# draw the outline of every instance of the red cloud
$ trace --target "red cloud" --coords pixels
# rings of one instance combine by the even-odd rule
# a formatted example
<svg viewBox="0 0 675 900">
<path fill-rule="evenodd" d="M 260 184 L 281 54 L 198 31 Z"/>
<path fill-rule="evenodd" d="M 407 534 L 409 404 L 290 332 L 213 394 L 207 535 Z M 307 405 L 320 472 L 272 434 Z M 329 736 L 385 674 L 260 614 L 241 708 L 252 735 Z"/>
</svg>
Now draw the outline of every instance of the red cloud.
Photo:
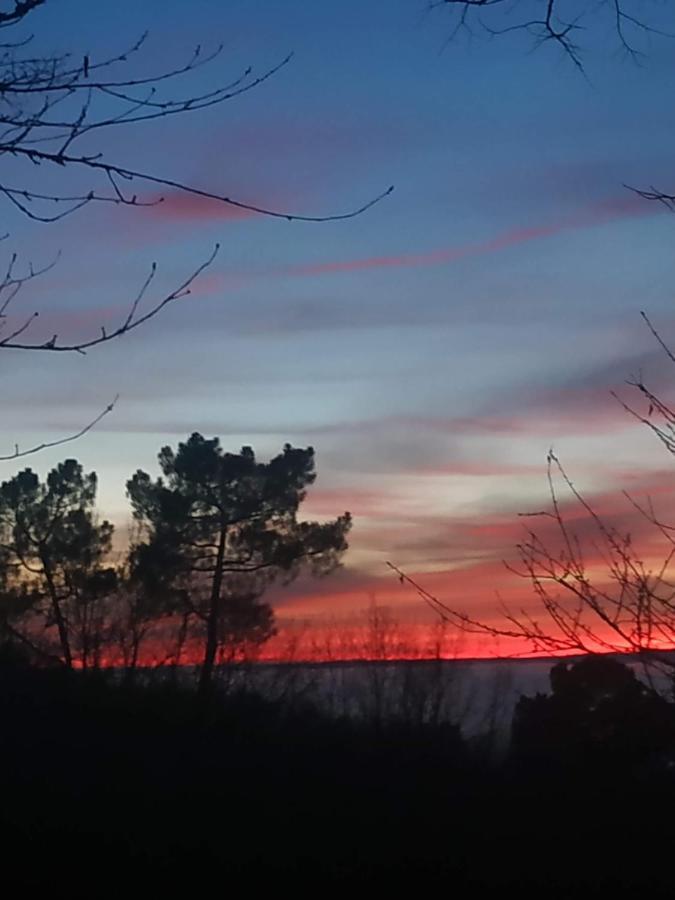
<svg viewBox="0 0 675 900">
<path fill-rule="evenodd" d="M 434 616 L 409 583 L 401 583 L 384 569 L 386 556 L 401 564 L 408 575 L 449 607 L 466 613 L 480 621 L 503 624 L 500 601 L 516 610 L 525 609 L 541 616 L 541 610 L 529 580 L 512 573 L 503 562 L 518 566 L 517 545 L 531 528 L 554 554 L 559 553 L 563 541 L 557 526 L 549 517 L 521 518 L 514 512 L 461 518 L 449 515 L 445 523 L 433 520 L 418 523 L 419 546 L 411 546 L 405 539 L 411 533 L 390 523 L 389 550 L 385 557 L 380 546 L 381 574 L 349 569 L 324 587 L 312 582 L 297 583 L 276 596 L 282 618 L 313 622 L 353 615 L 365 609 L 372 600 L 391 608 L 394 616 L 408 622 L 434 622 Z M 635 557 L 658 567 L 673 549 L 669 541 L 619 490 L 586 495 L 603 525 L 621 535 L 631 534 Z M 578 538 L 586 565 L 596 584 L 609 583 L 607 548 L 597 523 L 563 485 L 558 484 L 559 504 L 570 534 Z M 675 490 L 670 471 L 645 473 L 631 488 L 631 494 L 646 509 L 646 494 L 655 500 L 654 514 L 666 520 Z M 464 648 L 468 656 L 526 651 L 522 643 L 517 647 L 491 646 L 482 639 L 481 651 L 475 641 Z M 374 533 L 379 543 L 388 523 L 386 502 L 370 511 L 382 519 L 383 528 Z M 415 558 L 435 558 L 442 562 L 437 571 L 428 571 L 411 561 Z M 537 508 L 549 508 L 545 500 Z M 370 494 L 364 494 L 365 502 L 371 501 Z"/>
<path fill-rule="evenodd" d="M 249 210 L 227 204 L 223 202 L 209 198 L 184 192 L 175 191 L 155 198 L 156 204 L 148 208 L 157 216 L 168 221 L 202 221 L 206 220 L 235 221 L 251 218 L 257 214 Z"/>
<path fill-rule="evenodd" d="M 39 343 L 48 339 L 57 334 L 60 342 L 68 343 L 88 336 L 95 337 L 99 335 L 102 325 L 110 332 L 123 323 L 128 313 L 128 307 L 109 305 L 86 309 L 48 309 L 37 316 L 23 335 L 28 342 Z"/>
<path fill-rule="evenodd" d="M 443 627 L 439 616 L 426 605 L 413 586 L 386 569 L 383 558 L 380 575 L 347 568 L 326 582 L 302 579 L 272 593 L 278 608 L 280 633 L 264 647 L 262 659 L 293 661 L 332 661 L 340 659 L 418 658 L 439 655 L 448 658 L 482 658 L 531 655 L 529 645 L 523 640 L 457 633 L 453 627 Z M 513 515 L 451 521 L 453 531 L 486 553 L 485 557 L 435 571 L 413 566 L 402 566 L 408 576 L 447 607 L 468 614 L 475 620 L 500 627 L 505 625 L 502 603 L 515 612 L 528 611 L 546 627 L 547 618 L 528 578 L 520 577 L 505 567 L 502 560 L 518 565 L 515 545 L 533 523 Z M 646 562 L 662 560 L 673 546 L 658 537 L 657 531 L 618 491 L 593 496 L 593 506 L 604 522 L 622 533 L 631 532 L 635 539 L 635 553 Z M 592 519 L 561 493 L 561 509 L 584 548 L 585 563 L 597 586 L 609 583 L 606 557 Z M 670 473 L 664 471 L 644 480 L 640 489 L 670 500 L 675 490 Z M 539 519 L 533 529 L 556 551 L 556 533 L 550 519 Z M 386 608 L 381 631 L 375 633 L 368 621 L 368 608 L 374 604 Z M 454 536 L 448 535 L 449 548 Z"/>
</svg>

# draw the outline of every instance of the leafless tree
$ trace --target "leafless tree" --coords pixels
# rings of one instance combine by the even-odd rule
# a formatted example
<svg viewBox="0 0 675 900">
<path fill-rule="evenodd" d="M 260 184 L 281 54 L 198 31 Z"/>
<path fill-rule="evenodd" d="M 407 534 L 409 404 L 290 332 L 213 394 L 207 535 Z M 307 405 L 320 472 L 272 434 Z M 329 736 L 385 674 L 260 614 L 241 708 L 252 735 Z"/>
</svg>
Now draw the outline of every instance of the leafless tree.
<svg viewBox="0 0 675 900">
<path fill-rule="evenodd" d="M 480 621 L 444 603 L 391 562 L 389 567 L 421 597 L 441 618 L 466 633 L 520 640 L 528 653 L 629 652 L 650 664 L 675 669 L 675 657 L 669 652 L 675 645 L 675 574 L 672 569 L 675 550 L 675 527 L 663 521 L 649 500 L 644 505 L 626 495 L 647 525 L 661 538 L 663 553 L 658 563 L 644 560 L 630 536 L 603 519 L 575 486 L 552 451 L 548 457 L 549 510 L 525 516 L 543 523 L 537 531 L 529 527 L 517 549 L 518 562 L 506 564 L 509 570 L 529 581 L 539 601 L 536 613 L 502 607 L 501 625 Z M 553 43 L 585 75 L 582 35 L 594 29 L 611 28 L 618 48 L 639 64 L 649 36 L 674 36 L 658 26 L 657 4 L 626 0 L 523 0 L 430 0 L 430 9 L 446 8 L 452 19 L 451 39 L 461 32 L 495 37 L 519 31 L 531 37 L 536 47 Z M 675 411 L 664 399 L 656 395 L 639 375 L 628 382 L 640 399 L 636 405 L 616 396 L 625 409 L 655 433 L 670 453 L 675 453 Z M 560 498 L 560 484 L 595 532 L 591 538 L 580 540 L 569 517 L 571 505 Z M 625 185 L 646 200 L 661 202 L 675 211 L 675 195 L 652 187 L 646 190 Z M 672 363 L 675 356 L 644 311 L 642 318 Z M 587 556 L 590 549 L 604 563 L 601 576 L 591 570 Z"/>
<path fill-rule="evenodd" d="M 380 200 L 391 189 L 361 205 L 341 213 L 311 215 L 263 207 L 229 195 L 203 189 L 164 174 L 119 164 L 100 142 L 110 131 L 215 107 L 259 87 L 291 62 L 292 53 L 259 74 L 249 67 L 235 77 L 201 92 L 180 92 L 175 88 L 198 70 L 216 63 L 222 55 L 222 45 L 206 52 L 199 46 L 183 61 L 176 62 L 154 75 L 133 74 L 133 62 L 143 50 L 148 34 L 120 52 L 101 59 L 86 54 L 32 55 L 33 36 L 18 34 L 17 39 L 0 42 L 0 155 L 5 163 L 0 173 L 0 196 L 12 208 L 32 221 L 54 224 L 92 204 L 139 207 L 163 203 L 158 189 L 186 193 L 261 215 L 293 221 L 322 222 L 353 218 Z M 0 284 L 0 350 L 80 353 L 123 336 L 148 322 L 169 304 L 189 294 L 195 281 L 212 263 L 218 251 L 217 245 L 174 289 L 146 303 L 157 272 L 154 262 L 138 293 L 128 301 L 128 313 L 112 330 L 103 328 L 88 338 L 73 341 L 56 333 L 46 340 L 30 340 L 37 313 L 16 313 L 17 298 L 27 283 L 51 270 L 54 262 L 36 269 L 30 264 L 21 272 L 16 253 L 12 254 Z M 0 29 L 20 29 L 27 19 L 39 26 L 39 9 L 49 0 L 14 0 L 7 11 L 0 11 Z M 95 426 L 112 408 L 113 403 L 78 432 L 61 440 L 11 452 L 0 459 L 13 459 L 78 438 Z M 47 190 L 38 185 L 36 168 L 46 175 Z"/>
<path fill-rule="evenodd" d="M 643 556 L 631 533 L 612 524 L 610 519 L 601 515 L 572 482 L 554 451 L 548 452 L 547 475 L 550 503 L 549 510 L 521 514 L 523 518 L 541 523 L 536 527 L 528 526 L 516 548 L 516 561 L 505 562 L 506 571 L 528 582 L 537 602 L 533 610 L 523 603 L 517 610 L 501 602 L 496 618 L 486 622 L 445 603 L 392 563 L 387 564 L 404 583 L 411 585 L 420 597 L 441 619 L 463 633 L 518 642 L 522 648 L 521 656 L 602 653 L 631 654 L 643 664 L 647 673 L 675 671 L 675 526 L 662 521 L 650 499 L 643 503 L 626 493 L 624 498 L 639 514 L 639 520 L 650 528 L 658 538 L 659 561 Z M 560 488 L 567 490 L 568 499 L 562 500 Z M 644 418 L 655 430 L 659 427 Z M 578 532 L 583 525 L 583 538 Z"/>
<path fill-rule="evenodd" d="M 659 19 L 655 12 L 659 4 L 640 0 L 530 0 L 429 0 L 430 10 L 445 9 L 450 18 L 451 28 L 450 39 L 462 32 L 472 35 L 479 33 L 492 37 L 516 33 L 525 33 L 534 43 L 535 48 L 549 44 L 557 46 L 580 72 L 584 72 L 584 49 L 581 44 L 582 34 L 609 29 L 614 35 L 616 47 L 638 63 L 644 56 L 645 39 L 652 35 L 667 35 L 665 31 L 654 24 Z M 650 5 L 654 8 L 650 11 L 644 8 Z"/>
<path fill-rule="evenodd" d="M 462 33 L 472 36 L 481 34 L 491 38 L 521 33 L 529 37 L 535 48 L 551 45 L 557 47 L 582 75 L 586 77 L 585 57 L 588 50 L 581 44 L 585 35 L 610 31 L 613 36 L 616 49 L 638 65 L 644 62 L 651 37 L 675 38 L 675 33 L 660 26 L 659 8 L 664 10 L 669 5 L 649 0 L 428 0 L 429 11 L 443 10 L 449 15 L 450 31 L 447 40 L 451 41 Z M 623 185 L 646 200 L 662 202 L 670 211 L 675 211 L 675 194 L 652 185 L 648 188 L 631 185 Z"/>
</svg>

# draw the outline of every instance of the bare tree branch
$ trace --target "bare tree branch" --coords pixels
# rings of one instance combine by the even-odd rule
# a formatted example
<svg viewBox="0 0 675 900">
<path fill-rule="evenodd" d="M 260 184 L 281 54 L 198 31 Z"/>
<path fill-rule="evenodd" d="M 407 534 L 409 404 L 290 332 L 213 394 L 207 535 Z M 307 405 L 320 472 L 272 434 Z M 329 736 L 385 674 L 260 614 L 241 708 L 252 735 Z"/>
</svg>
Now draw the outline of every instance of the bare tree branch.
<svg viewBox="0 0 675 900">
<path fill-rule="evenodd" d="M 29 448 L 22 450 L 17 443 L 13 452 L 6 455 L 0 456 L 0 461 L 11 461 L 37 453 L 45 449 L 56 447 L 77 440 L 96 427 L 97 424 L 106 416 L 111 413 L 119 398 L 116 396 L 111 403 L 106 406 L 97 416 L 86 425 L 74 434 L 48 442 L 44 442 Z"/>
<path fill-rule="evenodd" d="M 15 0 L 13 9 L 5 12 L 0 12 L 0 27 L 4 27 L 15 24 L 20 21 L 36 8 L 44 4 L 45 0 Z"/>
<path fill-rule="evenodd" d="M 675 194 L 668 193 L 660 190 L 653 185 L 648 189 L 641 189 L 628 185 L 623 185 L 634 193 L 646 200 L 661 202 L 670 212 L 675 211 Z"/>
<path fill-rule="evenodd" d="M 0 185 L 0 199 L 32 221 L 53 224 L 95 202 L 137 207 L 161 204 L 163 197 L 141 197 L 130 187 L 160 187 L 206 198 L 240 210 L 276 218 L 314 222 L 345 220 L 360 215 L 391 192 L 392 187 L 355 208 L 338 214 L 310 215 L 273 209 L 194 186 L 183 181 L 108 160 L 100 149 L 81 151 L 83 139 L 90 141 L 111 129 L 199 111 L 231 101 L 264 84 L 289 64 L 293 54 L 257 74 L 251 67 L 206 90 L 176 92 L 176 83 L 188 80 L 193 73 L 216 62 L 223 54 L 222 44 L 205 53 L 199 45 L 182 61 L 174 61 L 156 74 L 130 71 L 128 67 L 146 44 L 147 33 L 126 49 L 103 58 L 93 58 L 88 54 L 34 55 L 28 49 L 32 38 L 0 43 L 0 155 L 13 162 L 12 175 L 4 173 Z M 219 247 L 178 286 L 143 311 L 142 305 L 153 284 L 156 272 L 155 263 L 118 326 L 81 341 L 62 339 L 56 333 L 46 340 L 28 340 L 39 314 L 15 315 L 16 298 L 26 283 L 51 269 L 55 261 L 39 270 L 29 266 L 27 274 L 17 275 L 16 255 L 12 256 L 0 286 L 0 350 L 10 350 L 84 353 L 89 349 L 124 336 L 158 315 L 167 305 L 189 294 L 194 281 L 211 265 Z M 46 0 L 15 0 L 9 9 L 0 12 L 0 27 L 14 26 L 43 4 Z M 76 434 L 2 457 L 6 461 L 74 440 L 89 431 L 111 410 L 112 405 Z M 52 178 L 46 190 L 34 181 L 32 167 L 48 169 Z M 59 175 L 67 171 L 82 177 L 79 184 L 68 179 L 68 189 L 59 190 Z"/>
<path fill-rule="evenodd" d="M 202 263 L 176 288 L 157 302 L 146 312 L 139 316 L 138 311 L 139 305 L 155 277 L 157 270 L 156 263 L 152 265 L 150 272 L 130 306 L 128 314 L 122 323 L 112 331 L 107 331 L 102 325 L 100 335 L 79 342 L 59 343 L 57 333 L 45 342 L 31 343 L 20 342 L 16 339 L 26 332 L 39 314 L 34 313 L 5 338 L 0 337 L 0 349 L 58 352 L 76 352 L 84 355 L 88 349 L 111 341 L 129 333 L 156 316 L 169 304 L 190 294 L 192 285 L 198 278 L 213 262 L 220 248 L 217 243 L 215 248 L 206 260 Z M 0 318 L 2 315 L 2 307 L 0 307 Z M 0 284 L 0 296 L 3 288 Z"/>
<path fill-rule="evenodd" d="M 36 165 L 50 165 L 101 174 L 114 190 L 110 195 L 89 186 L 79 194 L 46 194 L 23 186 L 0 183 L 0 193 L 17 209 L 30 218 L 42 222 L 56 222 L 91 202 L 100 201 L 143 206 L 147 201 L 123 193 L 114 178 L 164 186 L 212 199 L 240 209 L 272 217 L 315 222 L 348 219 L 360 214 L 391 192 L 391 188 L 348 212 L 332 215 L 308 215 L 271 209 L 176 181 L 105 161 L 101 153 L 73 154 L 71 147 L 83 137 L 102 130 L 195 111 L 221 104 L 260 86 L 288 64 L 293 53 L 255 77 L 250 67 L 232 81 L 208 91 L 177 98 L 164 96 L 159 92 L 165 83 L 186 76 L 217 59 L 222 53 L 222 45 L 206 55 L 198 46 L 186 62 L 152 76 L 120 78 L 96 78 L 97 74 L 127 60 L 141 48 L 148 35 L 144 35 L 129 50 L 97 63 L 87 57 L 73 66 L 69 56 L 40 59 L 17 57 L 15 46 L 0 54 L 0 153 L 27 160 Z M 39 206 L 46 204 L 68 204 L 56 213 L 45 213 Z M 98 98 L 105 102 L 105 114 L 96 115 Z M 66 113 L 53 117 L 53 110 L 62 107 Z M 56 145 L 54 149 L 43 149 L 49 143 Z"/>
<path fill-rule="evenodd" d="M 492 37 L 515 32 L 524 32 L 533 38 L 535 49 L 549 43 L 557 45 L 579 71 L 584 75 L 583 51 L 576 39 L 580 34 L 595 27 L 603 28 L 605 19 L 616 37 L 618 48 L 637 64 L 645 54 L 636 43 L 637 36 L 658 35 L 668 37 L 674 36 L 644 20 L 644 4 L 631 0 L 588 0 L 584 2 L 571 2 L 567 0 L 528 0 L 518 3 L 507 0 L 429 0 L 429 10 L 444 8 L 450 13 L 452 25 L 451 39 L 463 30 L 473 34 L 474 27 Z"/>
<path fill-rule="evenodd" d="M 219 193 L 203 190 L 178 181 L 103 162 L 94 157 L 74 157 L 61 153 L 51 153 L 23 147 L 14 147 L 5 151 L 16 156 L 22 156 L 37 164 L 47 162 L 62 166 L 79 166 L 102 173 L 108 177 L 115 176 L 128 181 L 136 180 L 177 190 L 197 196 L 218 201 L 235 208 L 275 218 L 318 223 L 350 219 L 360 215 L 393 192 L 393 185 L 361 206 L 343 213 L 320 215 L 308 215 L 276 210 L 240 201 Z M 90 193 L 71 199 L 75 205 L 56 217 L 61 219 L 90 202 L 103 199 L 109 202 L 118 202 L 125 205 L 139 205 L 136 195 L 126 198 L 116 191 L 116 197 L 104 197 Z M 19 193 L 30 202 L 37 197 L 29 191 L 8 190 L 0 183 L 0 189 L 26 216 L 43 221 L 52 221 L 56 220 L 41 218 L 30 211 L 18 198 Z M 65 198 L 54 196 L 45 198 L 54 202 L 63 202 Z"/>
</svg>

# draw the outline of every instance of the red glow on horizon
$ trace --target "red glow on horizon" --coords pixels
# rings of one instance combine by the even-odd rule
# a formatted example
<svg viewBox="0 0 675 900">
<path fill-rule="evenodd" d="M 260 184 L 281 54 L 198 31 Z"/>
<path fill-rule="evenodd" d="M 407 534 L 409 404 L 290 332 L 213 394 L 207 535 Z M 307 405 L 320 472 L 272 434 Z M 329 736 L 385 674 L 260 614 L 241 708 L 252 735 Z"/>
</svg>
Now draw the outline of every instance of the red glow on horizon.
<svg viewBox="0 0 675 900">
<path fill-rule="evenodd" d="M 367 626 L 351 626 L 339 630 L 331 627 L 317 626 L 300 629 L 296 627 L 284 628 L 261 648 L 229 660 L 221 659 L 219 665 L 235 664 L 304 665 L 452 661 L 499 661 L 556 660 L 596 653 L 601 655 L 620 653 L 631 655 L 631 647 L 617 644 L 610 649 L 601 645 L 582 650 L 531 651 L 522 640 L 451 634 L 440 637 L 438 628 L 416 624 L 397 629 L 394 635 L 374 637 Z M 138 660 L 138 667 L 150 669 L 174 666 L 185 667 L 199 667 L 202 659 L 202 648 L 198 642 L 193 642 L 184 649 L 179 660 L 168 661 L 164 652 L 157 646 L 148 645 Z M 125 662 L 121 655 L 110 653 L 101 660 L 101 668 L 125 668 Z M 663 652 L 675 652 L 675 640 L 651 649 Z M 82 669 L 81 661 L 75 661 L 75 668 Z"/>
<path fill-rule="evenodd" d="M 403 647 L 384 650 L 369 648 L 367 635 L 350 630 L 347 634 L 327 636 L 325 629 L 317 629 L 316 632 L 305 632 L 298 641 L 295 632 L 288 633 L 282 630 L 262 648 L 230 661 L 234 663 L 285 665 L 292 664 L 303 665 L 361 663 L 452 661 L 488 661 L 557 658 L 576 655 L 572 652 L 524 652 L 521 645 L 509 649 L 501 642 L 495 642 L 494 652 L 487 652 L 485 640 L 458 645 L 454 650 L 450 644 L 435 651 L 430 641 L 422 641 L 416 646 L 408 642 Z M 151 669 L 174 666 L 185 667 L 198 667 L 202 660 L 202 649 L 195 644 L 184 650 L 178 662 L 165 661 L 165 654 L 156 647 L 149 646 L 141 653 L 137 663 L 138 667 Z M 125 668 L 125 661 L 120 654 L 110 653 L 100 661 L 100 668 Z M 75 669 L 83 669 L 82 661 L 76 659 L 73 664 Z M 228 664 L 222 660 L 219 665 Z"/>
</svg>

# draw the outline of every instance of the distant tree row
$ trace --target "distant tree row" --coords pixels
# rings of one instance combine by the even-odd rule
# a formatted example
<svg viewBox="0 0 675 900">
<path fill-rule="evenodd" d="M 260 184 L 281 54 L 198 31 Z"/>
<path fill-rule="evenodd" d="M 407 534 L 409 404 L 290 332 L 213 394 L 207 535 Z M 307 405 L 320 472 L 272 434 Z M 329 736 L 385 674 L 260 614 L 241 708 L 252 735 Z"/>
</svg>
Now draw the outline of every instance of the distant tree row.
<svg viewBox="0 0 675 900">
<path fill-rule="evenodd" d="M 298 509 L 315 478 L 314 449 L 286 446 L 269 463 L 258 462 L 250 446 L 237 453 L 224 452 L 217 438 L 207 439 L 195 432 L 175 450 L 166 446 L 159 452 L 160 478 L 138 470 L 126 484 L 136 524 L 127 550 L 116 565 L 112 558 L 113 524 L 99 518 L 96 509 L 97 476 L 72 458 L 58 465 L 42 480 L 28 467 L 0 485 L 0 636 L 5 644 L 21 646 L 35 662 L 90 669 L 118 663 L 131 672 L 150 656 L 158 663 L 200 662 L 200 691 L 207 692 L 217 663 L 245 658 L 275 633 L 274 611 L 261 597 L 273 581 L 290 582 L 301 570 L 323 576 L 340 564 L 351 522 L 349 513 L 323 523 L 298 520 Z"/>
</svg>

